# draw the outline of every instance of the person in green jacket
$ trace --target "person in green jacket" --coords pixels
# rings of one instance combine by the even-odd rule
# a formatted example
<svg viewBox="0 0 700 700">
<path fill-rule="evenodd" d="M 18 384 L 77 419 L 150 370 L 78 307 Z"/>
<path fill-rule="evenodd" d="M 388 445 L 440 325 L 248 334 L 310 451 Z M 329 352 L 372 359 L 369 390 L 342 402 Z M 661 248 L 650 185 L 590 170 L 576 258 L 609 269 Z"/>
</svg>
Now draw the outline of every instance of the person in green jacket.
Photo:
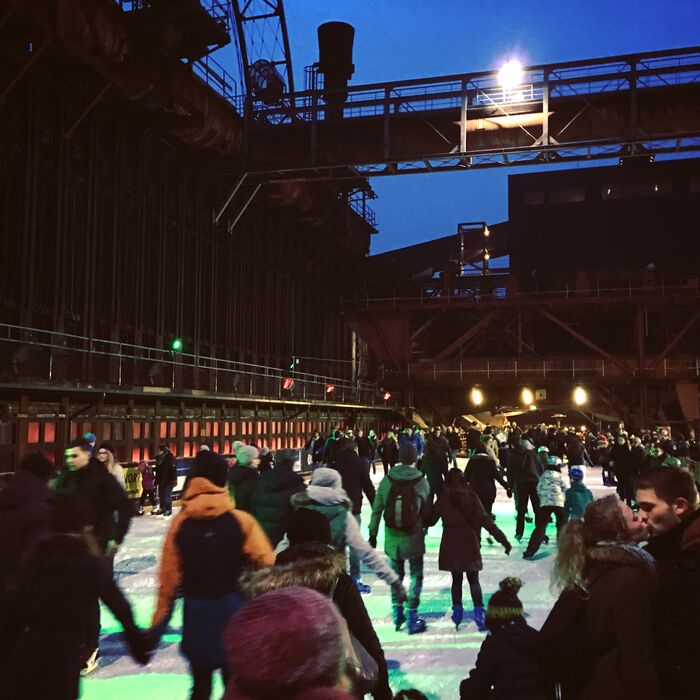
<svg viewBox="0 0 700 700">
<path fill-rule="evenodd" d="M 564 508 L 564 513 L 566 521 L 576 518 L 582 519 L 587 506 L 594 500 L 592 493 L 583 483 L 584 473 L 581 466 L 572 466 L 569 471 L 571 486 L 566 492 Z"/>
<path fill-rule="evenodd" d="M 413 634 L 423 632 L 426 628 L 425 620 L 418 617 L 418 610 L 423 579 L 423 559 L 425 552 L 424 529 L 429 521 L 430 499 L 430 487 L 424 475 L 415 466 L 418 456 L 417 449 L 412 443 L 405 441 L 399 448 L 399 463 L 392 467 L 380 484 L 375 497 L 369 529 L 369 543 L 376 548 L 378 529 L 384 513 L 385 531 L 384 548 L 394 570 L 402 582 L 405 575 L 405 565 L 408 560 L 411 580 L 407 599 L 408 617 L 404 614 L 404 604 L 392 593 L 393 619 L 397 632 L 408 618 L 408 633 Z M 415 489 L 416 500 L 420 509 L 417 517 L 409 528 L 392 527 L 387 520 L 396 516 L 398 509 L 392 500 L 396 494 L 401 492 L 409 484 Z"/>
<path fill-rule="evenodd" d="M 228 470 L 228 489 L 237 509 L 248 512 L 252 511 L 252 496 L 260 477 L 258 469 L 260 462 L 260 455 L 256 446 L 241 444 L 235 450 L 236 464 Z"/>
</svg>

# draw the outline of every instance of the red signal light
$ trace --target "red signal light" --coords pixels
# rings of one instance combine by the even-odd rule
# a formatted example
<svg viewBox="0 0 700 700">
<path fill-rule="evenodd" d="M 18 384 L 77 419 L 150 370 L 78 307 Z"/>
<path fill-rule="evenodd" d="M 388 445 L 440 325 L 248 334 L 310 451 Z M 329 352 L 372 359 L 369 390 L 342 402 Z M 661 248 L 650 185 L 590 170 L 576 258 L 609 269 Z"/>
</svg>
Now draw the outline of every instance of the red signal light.
<svg viewBox="0 0 700 700">
<path fill-rule="evenodd" d="M 391 397 L 391 393 L 387 391 L 387 392 L 384 393 L 383 398 L 384 401 L 388 401 Z"/>
<path fill-rule="evenodd" d="M 291 390 L 294 384 L 294 380 L 290 378 L 285 378 L 284 377 L 282 386 L 283 390 L 287 391 Z"/>
<path fill-rule="evenodd" d="M 335 386 L 331 384 L 327 384 L 325 389 L 325 393 L 328 395 L 332 394 L 335 390 Z"/>
</svg>

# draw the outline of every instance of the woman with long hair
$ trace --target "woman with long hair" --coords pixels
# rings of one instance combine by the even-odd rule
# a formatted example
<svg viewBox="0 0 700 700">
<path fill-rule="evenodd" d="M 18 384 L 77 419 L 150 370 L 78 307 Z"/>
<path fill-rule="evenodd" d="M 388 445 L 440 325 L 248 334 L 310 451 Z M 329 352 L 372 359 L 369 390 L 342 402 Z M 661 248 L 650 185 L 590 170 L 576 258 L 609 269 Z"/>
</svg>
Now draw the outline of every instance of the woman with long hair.
<svg viewBox="0 0 700 700">
<path fill-rule="evenodd" d="M 445 489 L 434 504 L 430 524 L 434 525 L 442 517 L 443 530 L 439 554 L 439 570 L 452 572 L 452 620 L 458 629 L 463 617 L 462 590 L 464 574 L 466 574 L 474 607 L 474 619 L 480 632 L 485 630 L 485 615 L 482 592 L 479 580 L 479 571 L 484 568 L 480 553 L 479 530 L 483 527 L 504 547 L 506 554 L 510 553 L 512 547 L 504 533 L 496 526 L 492 518 L 485 510 L 477 494 L 466 481 L 460 469 L 452 468 L 448 473 Z"/>
<path fill-rule="evenodd" d="M 655 563 L 653 558 L 636 544 L 643 536 L 644 529 L 630 508 L 614 494 L 588 504 L 583 520 L 573 519 L 562 530 L 552 576 L 552 587 L 562 592 L 540 633 L 543 664 L 550 680 L 561 685 L 564 697 L 584 700 L 612 697 L 621 700 L 640 697 L 659 698 L 659 688 L 656 674 L 652 630 L 652 597 L 655 587 Z"/>
<path fill-rule="evenodd" d="M 125 472 L 122 466 L 115 458 L 115 450 L 111 443 L 103 442 L 96 451 L 96 456 L 97 460 L 104 464 L 108 471 L 117 481 L 124 490 L 126 490 Z"/>
</svg>

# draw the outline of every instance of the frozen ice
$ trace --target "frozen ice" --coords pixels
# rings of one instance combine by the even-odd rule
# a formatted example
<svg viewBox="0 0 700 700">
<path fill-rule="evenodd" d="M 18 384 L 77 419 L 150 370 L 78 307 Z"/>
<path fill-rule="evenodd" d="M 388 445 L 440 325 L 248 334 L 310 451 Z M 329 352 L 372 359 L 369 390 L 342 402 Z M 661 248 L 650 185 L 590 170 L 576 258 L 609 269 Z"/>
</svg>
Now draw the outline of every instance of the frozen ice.
<svg viewBox="0 0 700 700">
<path fill-rule="evenodd" d="M 428 621 L 426 633 L 411 636 L 404 630 L 395 633 L 392 623 L 389 588 L 371 572 L 363 572 L 363 580 L 372 586 L 372 593 L 363 597 L 384 649 L 389 666 L 392 689 L 417 688 L 433 700 L 458 698 L 459 683 L 473 665 L 485 634 L 478 632 L 472 618 L 472 607 L 466 580 L 464 586 L 465 619 L 457 632 L 451 621 L 450 574 L 436 569 L 441 532 L 439 525 L 430 529 L 426 541 L 425 574 L 420 613 Z M 181 611 L 178 605 L 170 627 L 148 667 L 139 667 L 128 656 L 120 634 L 120 627 L 105 608 L 102 615 L 101 666 L 82 682 L 82 697 L 86 700 L 122 700 L 133 694 L 153 700 L 184 700 L 189 697 L 190 684 L 187 663 L 179 651 Z M 514 545 L 512 553 L 507 557 L 499 544 L 488 545 L 485 540 L 482 549 L 484 568 L 480 576 L 486 602 L 504 576 L 517 575 L 526 583 L 520 593 L 530 625 L 539 629 L 555 601 L 548 585 L 555 546 L 555 525 L 549 525 L 550 544 L 542 546 L 535 559 L 528 561 L 521 559 L 528 535 L 535 525 L 527 524 L 523 541 L 519 546 L 514 539 L 515 522 L 513 503 L 500 487 L 494 509 L 497 523 Z M 147 515 L 134 519 L 128 535 L 115 560 L 115 577 L 132 604 L 138 624 L 148 626 L 155 603 L 158 563 L 163 537 L 171 521 Z M 603 486 L 599 467 L 587 471 L 586 482 L 597 498 L 613 490 Z M 362 531 L 366 535 L 371 510 L 366 501 L 362 513 Z M 379 482 L 383 471 L 380 464 L 374 481 Z M 218 684 L 212 697 L 219 697 L 222 687 Z M 378 547 L 382 548 L 382 525 Z M 466 460 L 458 460 L 463 468 Z"/>
</svg>

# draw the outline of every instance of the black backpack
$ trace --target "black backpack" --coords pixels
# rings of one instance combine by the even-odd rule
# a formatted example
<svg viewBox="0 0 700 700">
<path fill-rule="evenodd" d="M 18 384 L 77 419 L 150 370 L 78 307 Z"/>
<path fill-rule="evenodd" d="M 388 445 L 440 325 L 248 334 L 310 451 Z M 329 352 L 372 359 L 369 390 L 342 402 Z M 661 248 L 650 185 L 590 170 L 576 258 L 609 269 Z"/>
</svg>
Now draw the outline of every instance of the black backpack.
<svg viewBox="0 0 700 700">
<path fill-rule="evenodd" d="M 419 522 L 423 503 L 417 491 L 416 484 L 425 477 L 421 476 L 411 481 L 397 480 L 388 475 L 391 485 L 387 499 L 384 516 L 387 527 L 407 532 L 412 532 Z"/>
</svg>

